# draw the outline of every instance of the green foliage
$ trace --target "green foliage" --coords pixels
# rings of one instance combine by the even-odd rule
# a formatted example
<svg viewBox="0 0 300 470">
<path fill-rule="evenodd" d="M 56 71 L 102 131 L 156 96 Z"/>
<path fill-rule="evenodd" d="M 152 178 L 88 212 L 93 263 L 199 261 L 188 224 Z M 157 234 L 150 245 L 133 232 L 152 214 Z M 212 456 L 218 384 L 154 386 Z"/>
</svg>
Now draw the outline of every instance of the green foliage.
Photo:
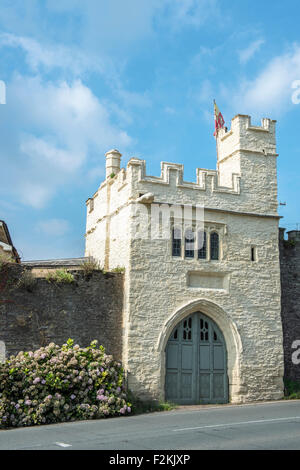
<svg viewBox="0 0 300 470">
<path fill-rule="evenodd" d="M 298 382 L 287 379 L 284 380 L 285 394 L 284 399 L 300 399 L 300 383 Z"/>
<path fill-rule="evenodd" d="M 0 270 L 5 267 L 11 264 L 15 264 L 16 263 L 14 257 L 13 259 L 12 255 L 6 252 L 3 252 L 1 249 L 0 251 Z"/>
<path fill-rule="evenodd" d="M 125 267 L 123 267 L 117 266 L 117 267 L 112 269 L 111 272 L 120 273 L 124 273 L 125 271 Z"/>
<path fill-rule="evenodd" d="M 95 271 L 102 271 L 102 269 L 98 261 L 97 261 L 93 259 L 87 259 L 81 264 L 83 273 L 85 276 L 89 276 Z"/>
<path fill-rule="evenodd" d="M 62 283 L 69 284 L 74 282 L 74 278 L 73 274 L 69 272 L 65 269 L 59 269 L 61 270 L 56 270 L 53 272 L 49 272 L 46 277 L 46 280 L 51 283 L 64 284 Z"/>
<path fill-rule="evenodd" d="M 70 339 L 61 347 L 53 343 L 34 352 L 19 352 L 16 356 L 12 356 L 4 363 L 0 364 L 0 428 L 26 426 L 89 419 L 97 419 L 112 416 L 120 416 L 131 413 L 131 403 L 126 399 L 124 371 L 121 364 L 105 353 L 103 346 L 97 347 L 97 341 L 92 341 L 89 347 L 81 348 Z"/>
<path fill-rule="evenodd" d="M 114 178 L 116 176 L 115 173 L 112 172 L 110 175 L 110 178 Z"/>
<path fill-rule="evenodd" d="M 21 275 L 17 283 L 16 287 L 21 288 L 23 288 L 29 291 L 32 291 L 36 283 L 36 279 L 32 274 L 30 270 L 25 270 Z"/>
</svg>

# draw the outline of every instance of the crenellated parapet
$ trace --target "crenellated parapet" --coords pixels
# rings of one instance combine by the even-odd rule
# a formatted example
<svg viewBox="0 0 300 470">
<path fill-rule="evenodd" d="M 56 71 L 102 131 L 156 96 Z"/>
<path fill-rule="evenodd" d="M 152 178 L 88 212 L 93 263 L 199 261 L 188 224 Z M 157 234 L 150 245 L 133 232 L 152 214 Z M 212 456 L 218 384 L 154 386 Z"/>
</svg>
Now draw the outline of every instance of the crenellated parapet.
<svg viewBox="0 0 300 470">
<path fill-rule="evenodd" d="M 232 119 L 231 123 L 231 127 L 229 131 L 225 128 L 219 130 L 217 140 L 218 156 L 218 162 L 220 162 L 239 151 L 254 153 L 264 155 L 277 156 L 276 149 L 276 138 L 275 134 L 276 128 L 276 121 L 264 117 L 261 121 L 261 126 L 253 126 L 251 122 L 251 117 L 247 115 L 241 115 L 239 114 Z"/>
<path fill-rule="evenodd" d="M 216 170 L 211 170 L 199 168 L 196 169 L 196 182 L 183 181 L 184 165 L 166 162 L 161 162 L 161 173 L 160 177 L 146 175 L 146 161 L 136 158 L 132 158 L 128 163 L 127 169 L 130 171 L 131 167 L 135 169 L 137 176 L 137 181 L 140 183 L 146 182 L 161 185 L 174 186 L 178 188 L 182 188 L 219 193 L 240 194 L 240 174 L 232 174 L 231 185 L 228 187 L 219 185 L 219 172 Z"/>
<path fill-rule="evenodd" d="M 276 140 L 275 131 L 276 121 L 264 118 L 261 122 L 261 126 L 252 125 L 250 116 L 239 114 L 232 119 L 230 130 L 224 129 L 219 130 L 217 137 L 217 170 L 197 168 L 195 181 L 184 181 L 184 165 L 179 163 L 161 162 L 160 176 L 147 175 L 146 160 L 134 157 L 128 161 L 126 169 L 120 167 L 121 159 L 121 154 L 118 150 L 113 149 L 106 153 L 106 178 L 92 197 L 87 200 L 87 234 L 93 234 L 98 226 L 107 224 L 108 217 L 117 214 L 146 194 L 151 193 L 155 202 L 177 204 L 199 205 L 217 210 L 248 213 L 274 217 L 278 217 L 277 210 L 277 195 Z"/>
</svg>

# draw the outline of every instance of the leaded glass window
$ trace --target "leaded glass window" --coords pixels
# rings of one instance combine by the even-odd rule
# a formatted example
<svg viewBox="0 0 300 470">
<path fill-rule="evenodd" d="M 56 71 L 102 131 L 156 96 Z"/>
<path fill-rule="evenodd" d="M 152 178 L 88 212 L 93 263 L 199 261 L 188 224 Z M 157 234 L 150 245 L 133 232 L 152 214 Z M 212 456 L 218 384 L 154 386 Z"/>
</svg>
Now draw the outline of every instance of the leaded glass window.
<svg viewBox="0 0 300 470">
<path fill-rule="evenodd" d="M 190 228 L 188 228 L 185 232 L 185 257 L 188 258 L 194 258 L 195 242 L 195 235 L 192 229 Z"/>
<path fill-rule="evenodd" d="M 172 256 L 176 256 L 180 257 L 181 255 L 181 229 L 177 227 L 174 227 L 172 231 Z"/>
<path fill-rule="evenodd" d="M 198 234 L 198 259 L 206 259 L 206 232 L 202 231 L 199 231 Z"/>
<path fill-rule="evenodd" d="M 210 259 L 213 260 L 218 260 L 219 258 L 219 237 L 218 233 L 214 232 L 213 231 L 210 235 Z"/>
</svg>

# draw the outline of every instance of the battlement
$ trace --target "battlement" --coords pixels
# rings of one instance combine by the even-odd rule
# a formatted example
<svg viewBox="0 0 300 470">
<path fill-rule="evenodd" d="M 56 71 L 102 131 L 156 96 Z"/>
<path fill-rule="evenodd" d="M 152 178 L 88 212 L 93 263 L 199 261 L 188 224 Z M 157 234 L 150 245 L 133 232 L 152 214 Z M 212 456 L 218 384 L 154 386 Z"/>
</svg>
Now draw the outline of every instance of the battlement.
<svg viewBox="0 0 300 470">
<path fill-rule="evenodd" d="M 184 165 L 180 164 L 165 162 L 161 162 L 161 173 L 160 177 L 146 175 L 146 161 L 137 158 L 133 158 L 128 161 L 127 171 L 132 170 L 137 173 L 137 181 L 140 183 L 152 183 L 162 185 L 174 186 L 183 189 L 185 188 L 211 192 L 221 193 L 238 194 L 240 193 L 240 174 L 232 174 L 231 184 L 228 187 L 219 185 L 219 178 L 218 171 L 199 168 L 196 168 L 196 182 L 184 181 L 183 177 Z"/>
<path fill-rule="evenodd" d="M 277 216 L 277 185 L 275 121 L 267 118 L 262 119 L 261 126 L 252 126 L 250 115 L 238 115 L 231 120 L 231 130 L 222 129 L 218 132 L 217 141 L 217 170 L 196 168 L 196 182 L 184 181 L 184 165 L 179 163 L 161 162 L 161 169 L 160 176 L 146 175 L 146 161 L 135 157 L 129 160 L 126 169 L 120 167 L 121 154 L 118 150 L 114 149 L 106 153 L 106 178 L 93 196 L 87 200 L 88 212 L 88 230 L 109 213 L 116 211 L 135 201 L 143 194 L 152 193 L 155 201 L 166 202 L 173 204 L 198 204 L 221 209 Z"/>
<path fill-rule="evenodd" d="M 250 115 L 242 115 L 238 114 L 231 120 L 231 127 L 229 131 L 225 128 L 219 130 L 217 138 L 218 162 L 219 162 L 233 155 L 238 151 L 248 152 L 268 156 L 277 156 L 276 149 L 276 138 L 275 134 L 276 130 L 276 121 L 268 118 L 263 118 L 261 121 L 261 126 L 252 126 Z"/>
</svg>

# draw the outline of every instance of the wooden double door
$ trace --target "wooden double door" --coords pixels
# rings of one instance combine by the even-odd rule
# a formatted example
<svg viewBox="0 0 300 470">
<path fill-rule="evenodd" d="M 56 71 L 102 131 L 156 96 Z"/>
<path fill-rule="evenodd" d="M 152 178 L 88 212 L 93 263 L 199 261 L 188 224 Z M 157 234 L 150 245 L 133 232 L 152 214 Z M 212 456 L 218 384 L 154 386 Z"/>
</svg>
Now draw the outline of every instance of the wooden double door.
<svg viewBox="0 0 300 470">
<path fill-rule="evenodd" d="M 166 348 L 166 369 L 165 392 L 166 400 L 181 404 L 193 404 L 228 403 L 228 395 L 227 358 L 226 345 L 222 333 L 215 322 L 200 312 L 196 312 L 184 319 L 175 327 L 168 341 Z"/>
</svg>

